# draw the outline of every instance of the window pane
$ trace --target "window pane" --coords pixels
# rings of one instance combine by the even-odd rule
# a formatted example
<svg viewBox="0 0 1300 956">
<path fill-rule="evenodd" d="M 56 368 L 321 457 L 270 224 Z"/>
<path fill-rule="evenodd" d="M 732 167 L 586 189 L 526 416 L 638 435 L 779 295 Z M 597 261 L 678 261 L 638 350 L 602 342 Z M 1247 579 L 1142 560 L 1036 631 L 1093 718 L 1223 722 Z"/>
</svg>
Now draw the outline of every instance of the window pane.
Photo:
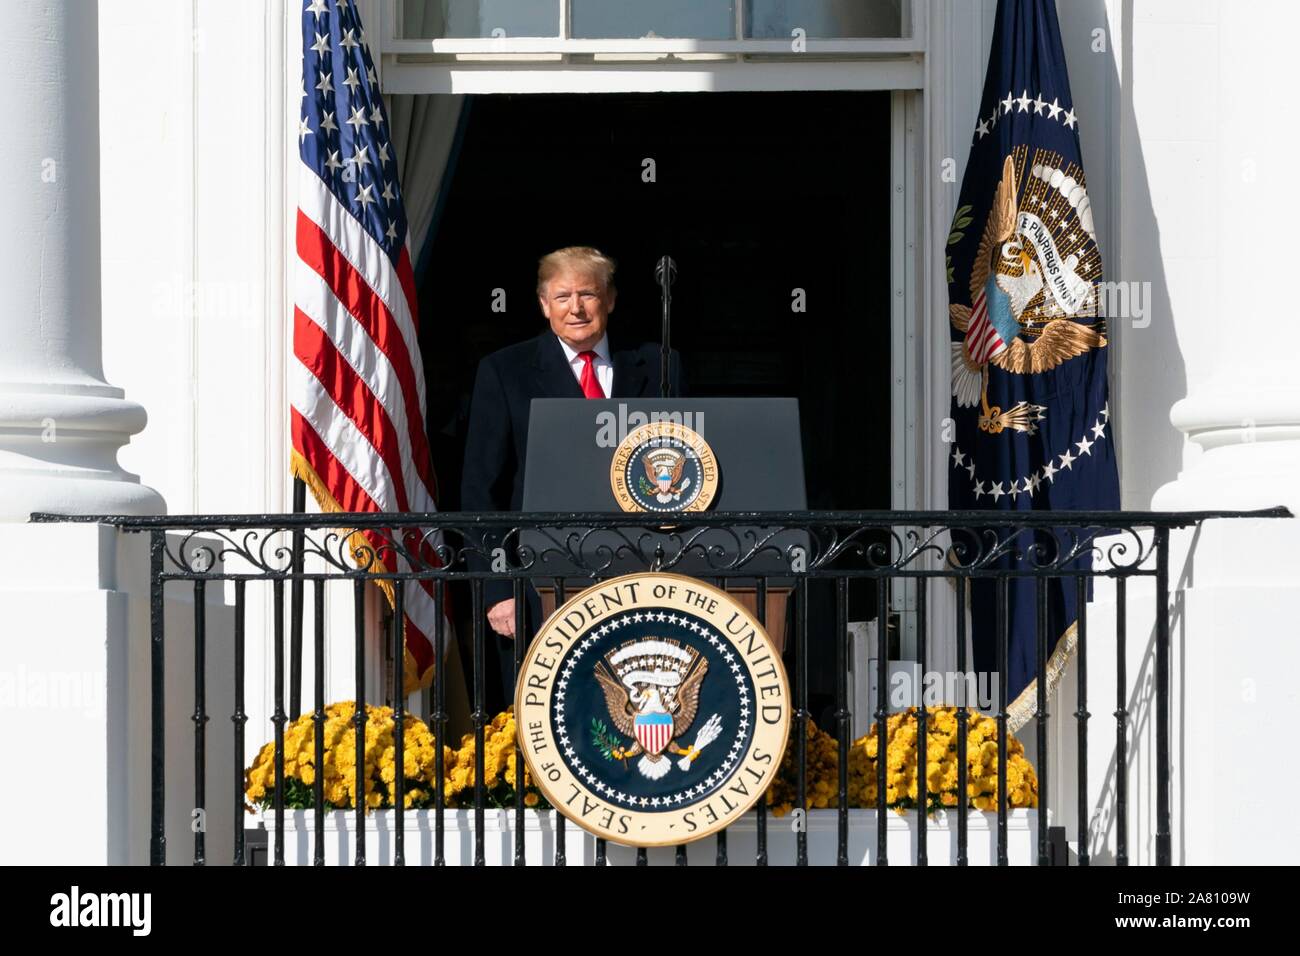
<svg viewBox="0 0 1300 956">
<path fill-rule="evenodd" d="M 735 39 L 735 0 L 600 0 L 571 0 L 571 35 L 577 38 L 642 38 L 651 33 L 660 38 Z"/>
<path fill-rule="evenodd" d="M 502 30 L 507 37 L 557 37 L 559 33 L 559 0 L 408 0 L 404 5 L 403 36 L 407 38 L 465 38 L 492 37 L 494 30 Z"/>
<path fill-rule="evenodd" d="M 745 0 L 746 36 L 757 39 L 790 38 L 793 29 L 802 29 L 808 38 L 897 38 L 903 36 L 901 7 L 906 0 Z"/>
</svg>

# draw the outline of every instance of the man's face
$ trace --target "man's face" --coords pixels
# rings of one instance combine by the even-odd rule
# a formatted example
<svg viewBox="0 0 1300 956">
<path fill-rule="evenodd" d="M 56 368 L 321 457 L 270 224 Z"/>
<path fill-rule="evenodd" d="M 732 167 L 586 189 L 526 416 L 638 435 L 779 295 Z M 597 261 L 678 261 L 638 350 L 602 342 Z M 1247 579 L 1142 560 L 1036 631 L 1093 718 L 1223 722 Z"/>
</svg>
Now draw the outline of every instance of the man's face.
<svg viewBox="0 0 1300 956">
<path fill-rule="evenodd" d="M 542 310 L 555 334 L 575 351 L 583 351 L 593 348 L 605 334 L 609 315 L 613 310 L 615 302 L 615 291 L 604 289 L 597 274 L 578 268 L 567 267 L 546 283 L 544 294 L 539 297 Z"/>
</svg>

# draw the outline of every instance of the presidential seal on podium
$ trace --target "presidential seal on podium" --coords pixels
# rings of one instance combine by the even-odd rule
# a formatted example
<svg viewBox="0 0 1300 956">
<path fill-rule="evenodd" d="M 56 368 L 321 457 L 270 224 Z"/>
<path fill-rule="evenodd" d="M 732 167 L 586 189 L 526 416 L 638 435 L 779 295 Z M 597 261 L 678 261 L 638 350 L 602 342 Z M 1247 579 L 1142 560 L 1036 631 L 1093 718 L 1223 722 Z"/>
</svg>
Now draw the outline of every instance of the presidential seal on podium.
<svg viewBox="0 0 1300 956">
<path fill-rule="evenodd" d="M 520 745 L 534 780 L 552 805 L 592 834 L 622 844 L 648 847 L 680 844 L 701 839 L 736 821 L 761 797 L 772 782 L 785 749 L 791 716 L 789 685 L 782 663 L 766 631 L 742 605 L 724 592 L 687 576 L 648 572 L 615 578 L 583 591 L 553 612 L 529 647 L 516 689 L 515 710 Z"/>
<path fill-rule="evenodd" d="M 610 482 L 615 499 L 623 512 L 651 512 L 670 513 L 703 511 L 709 507 L 717 492 L 719 477 L 717 463 L 712 449 L 699 433 L 682 424 L 668 419 L 643 425 L 628 433 L 615 450 L 611 465 Z"/>
</svg>

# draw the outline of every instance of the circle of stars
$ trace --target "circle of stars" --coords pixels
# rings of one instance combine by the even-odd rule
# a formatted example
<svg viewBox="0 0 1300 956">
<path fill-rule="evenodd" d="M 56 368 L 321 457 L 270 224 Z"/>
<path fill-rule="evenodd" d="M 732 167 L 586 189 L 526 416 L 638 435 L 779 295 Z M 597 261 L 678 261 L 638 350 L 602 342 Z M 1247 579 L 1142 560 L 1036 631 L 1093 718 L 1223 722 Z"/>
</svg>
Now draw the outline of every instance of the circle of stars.
<svg viewBox="0 0 1300 956">
<path fill-rule="evenodd" d="M 636 448 L 629 459 L 624 475 L 624 480 L 629 490 L 639 486 L 635 483 L 644 473 L 643 459 L 645 449 L 666 446 L 682 451 L 694 468 L 695 473 L 692 477 L 692 492 L 687 499 L 661 506 L 654 498 L 648 499 L 644 496 L 636 496 L 637 503 L 648 511 L 668 513 L 684 510 L 698 497 L 703 488 L 702 473 L 698 451 L 689 443 L 677 438 L 660 437 L 649 440 Z"/>
<path fill-rule="evenodd" d="M 1009 91 L 1004 99 L 995 102 L 989 117 L 980 117 L 975 128 L 975 142 L 981 140 L 995 129 L 1000 119 L 1013 113 L 1023 113 L 1062 123 L 1067 129 L 1075 130 L 1078 119 L 1072 108 L 1068 109 L 1060 105 L 1059 98 L 1054 98 L 1049 104 L 1040 93 L 1030 100 L 1027 90 L 1022 90 L 1018 98 L 1013 91 Z"/>
<path fill-rule="evenodd" d="M 664 810 L 693 802 L 727 780 L 744 750 L 752 721 L 748 675 L 737 654 L 721 634 L 687 615 L 661 611 L 634 611 L 613 617 L 600 627 L 593 630 L 569 652 L 552 700 L 558 741 L 570 767 L 593 791 L 611 801 L 632 809 L 649 811 Z M 669 794 L 651 797 L 630 795 L 610 785 L 600 778 L 578 757 L 565 721 L 565 698 L 579 662 L 598 640 L 628 624 L 643 622 L 665 623 L 678 626 L 697 634 L 718 652 L 736 683 L 740 706 L 740 719 L 732 742 L 721 762 L 703 781 Z"/>
<path fill-rule="evenodd" d="M 1004 495 L 1014 501 L 1022 494 L 1032 495 L 1053 484 L 1058 473 L 1073 469 L 1073 464 L 1081 458 L 1092 454 L 1092 446 L 1104 440 L 1109 420 L 1108 403 L 1101 411 L 1090 430 L 1091 438 L 1085 432 L 1080 441 L 1072 443 L 1074 451 L 1067 445 L 1065 452 L 1049 459 L 1043 467 L 1013 481 L 1008 488 L 1003 488 L 1004 482 L 989 482 L 977 479 L 975 461 L 960 450 L 954 441 L 951 460 L 955 469 L 965 470 L 973 484 L 976 503 L 983 496 L 989 496 L 996 504 Z"/>
</svg>

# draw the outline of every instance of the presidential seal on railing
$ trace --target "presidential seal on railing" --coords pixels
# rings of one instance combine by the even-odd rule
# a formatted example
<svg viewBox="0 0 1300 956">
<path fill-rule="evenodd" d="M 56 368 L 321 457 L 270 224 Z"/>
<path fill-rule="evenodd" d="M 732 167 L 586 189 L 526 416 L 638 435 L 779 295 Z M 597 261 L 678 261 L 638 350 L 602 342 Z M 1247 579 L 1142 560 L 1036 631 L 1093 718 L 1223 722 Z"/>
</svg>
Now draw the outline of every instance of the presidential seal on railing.
<svg viewBox="0 0 1300 956">
<path fill-rule="evenodd" d="M 668 513 L 704 511 L 708 508 L 716 494 L 719 480 L 718 466 L 712 449 L 700 434 L 683 424 L 670 420 L 652 421 L 629 432 L 615 450 L 611 465 L 610 481 L 615 500 L 624 512 L 655 512 Z"/>
<path fill-rule="evenodd" d="M 788 681 L 779 655 L 759 622 L 730 595 L 694 579 L 675 574 L 651 573 L 617 577 L 581 592 L 548 618 L 528 649 L 516 689 L 515 710 L 519 741 L 531 774 L 551 804 L 594 835 L 632 846 L 675 845 L 703 838 L 738 820 L 763 794 L 772 781 L 786 746 L 791 708 Z"/>
</svg>

